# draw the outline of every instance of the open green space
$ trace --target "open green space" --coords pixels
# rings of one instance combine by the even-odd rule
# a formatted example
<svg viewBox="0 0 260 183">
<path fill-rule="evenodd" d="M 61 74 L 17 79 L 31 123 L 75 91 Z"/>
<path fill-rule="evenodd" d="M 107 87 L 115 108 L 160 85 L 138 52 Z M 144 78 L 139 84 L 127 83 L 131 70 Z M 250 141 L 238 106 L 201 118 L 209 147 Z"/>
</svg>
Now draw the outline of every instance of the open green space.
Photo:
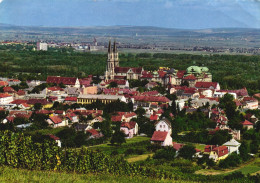
<svg viewBox="0 0 260 183">
<path fill-rule="evenodd" d="M 120 154 L 123 154 L 127 149 L 132 148 L 145 148 L 143 144 L 144 143 L 149 142 L 150 138 L 148 137 L 144 137 L 138 136 L 130 139 L 126 139 L 126 143 L 125 143 L 120 146 L 114 145 L 109 144 L 111 143 L 102 144 L 89 147 L 87 147 L 87 149 L 92 150 L 99 150 L 107 154 L 111 154 L 111 152 L 116 151 Z M 130 145 L 133 144 L 133 146 Z"/>
</svg>

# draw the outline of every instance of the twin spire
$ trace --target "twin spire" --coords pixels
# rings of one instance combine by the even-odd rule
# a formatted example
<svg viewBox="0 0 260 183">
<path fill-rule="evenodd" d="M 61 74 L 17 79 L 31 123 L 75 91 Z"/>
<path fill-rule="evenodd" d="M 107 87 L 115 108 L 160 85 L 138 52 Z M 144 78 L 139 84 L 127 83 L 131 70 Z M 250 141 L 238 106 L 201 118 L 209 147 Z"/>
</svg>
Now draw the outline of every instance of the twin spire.
<svg viewBox="0 0 260 183">
<path fill-rule="evenodd" d="M 112 49 L 111 40 L 109 42 L 108 49 L 108 53 L 111 53 Z M 117 52 L 116 41 L 114 41 L 113 47 L 113 51 L 114 53 Z"/>
</svg>

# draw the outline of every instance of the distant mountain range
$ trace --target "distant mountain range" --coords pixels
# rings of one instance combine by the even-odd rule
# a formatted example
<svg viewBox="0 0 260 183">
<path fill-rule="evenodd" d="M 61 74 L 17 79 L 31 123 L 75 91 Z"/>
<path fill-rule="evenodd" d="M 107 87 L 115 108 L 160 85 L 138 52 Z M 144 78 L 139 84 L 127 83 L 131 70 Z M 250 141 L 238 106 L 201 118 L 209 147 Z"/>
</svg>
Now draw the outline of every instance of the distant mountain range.
<svg viewBox="0 0 260 183">
<path fill-rule="evenodd" d="M 247 35 L 254 35 L 252 36 L 260 35 L 260 29 L 246 28 L 227 28 L 209 29 L 193 30 L 183 29 L 163 28 L 159 27 L 141 26 L 106 26 L 84 27 L 60 27 L 28 26 L 20 26 L 5 24 L 0 23 L 0 33 L 2 32 L 17 31 L 21 33 L 31 32 L 40 33 L 68 34 L 81 34 L 109 36 L 109 35 L 114 36 L 132 36 L 136 35 L 143 36 L 156 36 L 160 35 L 165 36 L 192 36 L 213 35 L 217 36 L 217 35 L 221 36 L 226 35 L 242 35 L 240 36 Z"/>
</svg>

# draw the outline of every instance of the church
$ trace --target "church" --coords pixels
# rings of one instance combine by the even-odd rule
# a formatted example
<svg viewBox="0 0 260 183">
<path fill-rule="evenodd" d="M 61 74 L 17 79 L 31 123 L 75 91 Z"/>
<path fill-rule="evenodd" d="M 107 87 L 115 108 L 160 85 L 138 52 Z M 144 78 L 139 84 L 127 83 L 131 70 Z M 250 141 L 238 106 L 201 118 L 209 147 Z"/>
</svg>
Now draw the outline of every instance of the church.
<svg viewBox="0 0 260 183">
<path fill-rule="evenodd" d="M 143 70 L 144 71 L 142 67 L 135 68 L 129 67 L 120 67 L 119 64 L 119 60 L 118 53 L 116 45 L 116 43 L 114 40 L 113 49 L 112 46 L 111 41 L 109 41 L 108 49 L 108 53 L 107 64 L 105 75 L 105 80 L 120 80 L 129 79 L 127 80 L 136 79 L 140 79 L 142 75 Z"/>
</svg>

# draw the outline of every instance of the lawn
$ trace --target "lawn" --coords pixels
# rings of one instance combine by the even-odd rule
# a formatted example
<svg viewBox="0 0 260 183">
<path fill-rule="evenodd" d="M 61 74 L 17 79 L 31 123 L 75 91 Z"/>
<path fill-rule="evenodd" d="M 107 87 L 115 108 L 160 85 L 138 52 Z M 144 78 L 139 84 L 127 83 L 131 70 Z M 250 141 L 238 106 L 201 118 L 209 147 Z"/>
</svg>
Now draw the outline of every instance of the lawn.
<svg viewBox="0 0 260 183">
<path fill-rule="evenodd" d="M 130 139 L 126 139 L 126 143 L 125 143 L 120 146 L 115 145 L 111 145 L 110 143 L 98 145 L 93 146 L 89 147 L 87 147 L 87 149 L 94 150 L 99 150 L 107 154 L 111 154 L 111 152 L 116 151 L 118 151 L 119 154 L 123 154 L 126 150 L 126 149 L 133 148 L 146 148 L 142 146 L 144 145 L 136 145 L 135 143 L 143 142 L 147 142 L 151 139 L 148 137 L 144 137 L 138 136 Z M 130 145 L 133 144 L 133 146 Z"/>
<path fill-rule="evenodd" d="M 3 183 L 34 183 L 38 182 L 43 183 L 83 183 L 87 182 L 96 183 L 119 183 L 117 182 L 126 183 L 140 183 L 138 182 L 147 183 L 165 183 L 163 182 L 168 183 L 173 182 L 169 180 L 158 180 L 141 177 L 113 176 L 105 174 L 100 175 L 88 174 L 65 173 L 58 173 L 47 171 L 34 171 L 19 169 L 15 169 L 7 167 L 0 167 L 0 182 Z M 180 183 L 183 182 L 188 182 L 186 181 L 175 181 Z"/>
</svg>

